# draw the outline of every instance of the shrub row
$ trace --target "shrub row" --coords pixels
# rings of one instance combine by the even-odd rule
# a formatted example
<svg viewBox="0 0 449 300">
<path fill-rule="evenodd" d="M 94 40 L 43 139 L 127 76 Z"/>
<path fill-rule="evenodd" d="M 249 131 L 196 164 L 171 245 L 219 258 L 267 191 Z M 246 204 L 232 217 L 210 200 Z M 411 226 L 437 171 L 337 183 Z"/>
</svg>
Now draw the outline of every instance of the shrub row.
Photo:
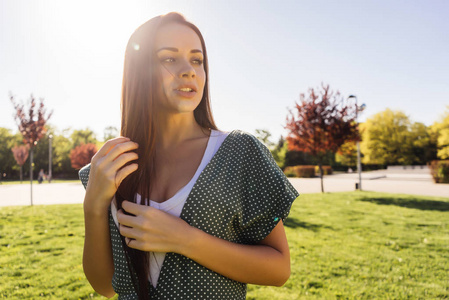
<svg viewBox="0 0 449 300">
<path fill-rule="evenodd" d="M 429 165 L 430 171 L 435 183 L 449 183 L 449 160 L 435 160 L 429 163 Z"/>
<path fill-rule="evenodd" d="M 308 165 L 299 165 L 295 166 L 290 166 L 285 168 L 284 170 L 284 174 L 288 177 L 296 177 L 307 178 L 311 178 L 315 177 L 320 174 L 319 167 L 320 166 Z M 332 168 L 329 166 L 323 166 L 323 174 L 326 175 L 331 175 L 332 173 Z"/>
</svg>

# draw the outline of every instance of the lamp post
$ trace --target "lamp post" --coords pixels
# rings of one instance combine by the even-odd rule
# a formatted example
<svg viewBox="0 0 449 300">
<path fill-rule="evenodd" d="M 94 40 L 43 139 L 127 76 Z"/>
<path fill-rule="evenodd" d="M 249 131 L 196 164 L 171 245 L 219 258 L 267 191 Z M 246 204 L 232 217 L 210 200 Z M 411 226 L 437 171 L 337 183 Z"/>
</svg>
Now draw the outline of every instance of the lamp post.
<svg viewBox="0 0 449 300">
<path fill-rule="evenodd" d="M 52 177 L 52 139 L 53 137 L 51 133 L 49 136 L 49 169 L 48 178 L 48 182 L 51 183 Z"/>
<path fill-rule="evenodd" d="M 361 164 L 360 145 L 359 141 L 357 141 L 357 167 L 359 180 L 358 184 L 358 188 L 361 192 L 362 191 L 362 187 L 361 170 L 362 172 Z M 353 98 L 355 98 L 356 106 L 356 122 L 358 126 L 358 114 L 359 110 L 361 112 L 367 107 L 365 106 L 367 105 L 363 104 L 359 107 L 357 103 L 357 97 L 354 95 L 350 95 L 348 98 L 348 99 Z"/>
</svg>

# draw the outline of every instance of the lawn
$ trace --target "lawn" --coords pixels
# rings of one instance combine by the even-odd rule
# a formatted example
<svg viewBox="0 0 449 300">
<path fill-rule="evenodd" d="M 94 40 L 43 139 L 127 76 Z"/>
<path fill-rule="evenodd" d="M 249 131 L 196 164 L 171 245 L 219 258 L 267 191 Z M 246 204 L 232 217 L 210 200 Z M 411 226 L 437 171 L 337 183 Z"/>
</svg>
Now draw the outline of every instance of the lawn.
<svg viewBox="0 0 449 300">
<path fill-rule="evenodd" d="M 433 299 L 449 299 L 449 199 L 445 198 L 400 195 L 368 192 L 309 194 L 301 195 L 294 204 L 289 218 L 285 224 L 291 251 L 292 272 L 289 281 L 282 287 L 262 287 L 249 285 L 247 299 Z M 77 299 L 104 298 L 93 291 L 84 276 L 81 263 L 84 230 L 83 225 L 82 204 L 23 207 L 0 207 L 0 298 L 15 299 Z"/>
</svg>

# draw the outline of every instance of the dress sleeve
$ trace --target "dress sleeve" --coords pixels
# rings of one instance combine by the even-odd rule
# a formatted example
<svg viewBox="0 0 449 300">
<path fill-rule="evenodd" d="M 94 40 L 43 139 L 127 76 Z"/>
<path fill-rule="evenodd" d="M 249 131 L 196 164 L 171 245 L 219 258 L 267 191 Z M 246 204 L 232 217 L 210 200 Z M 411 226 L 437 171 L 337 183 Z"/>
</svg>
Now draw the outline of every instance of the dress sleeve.
<svg viewBox="0 0 449 300">
<path fill-rule="evenodd" d="M 240 231 L 243 236 L 244 241 L 252 244 L 260 241 L 267 237 L 279 222 L 281 220 L 285 223 L 293 202 L 299 195 L 297 191 L 292 185 L 283 172 L 279 167 L 267 147 L 251 134 L 246 134 L 242 140 L 244 145 L 242 153 L 244 166 L 242 174 L 242 182 L 241 189 L 244 191 L 242 199 L 241 208 Z"/>
<path fill-rule="evenodd" d="M 79 170 L 78 174 L 81 181 L 85 189 L 86 189 L 89 177 L 90 169 L 90 163 Z"/>
</svg>

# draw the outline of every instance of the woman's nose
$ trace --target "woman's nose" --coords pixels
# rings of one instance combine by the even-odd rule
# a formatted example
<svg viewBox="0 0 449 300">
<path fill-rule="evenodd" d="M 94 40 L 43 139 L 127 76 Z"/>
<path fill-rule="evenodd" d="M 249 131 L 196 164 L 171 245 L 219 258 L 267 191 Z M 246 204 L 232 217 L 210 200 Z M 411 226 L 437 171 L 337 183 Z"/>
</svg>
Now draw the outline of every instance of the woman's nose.
<svg viewBox="0 0 449 300">
<path fill-rule="evenodd" d="M 194 78 L 196 74 L 195 75 L 195 71 L 193 67 L 190 63 L 185 63 L 181 66 L 180 73 L 180 77 Z"/>
</svg>

